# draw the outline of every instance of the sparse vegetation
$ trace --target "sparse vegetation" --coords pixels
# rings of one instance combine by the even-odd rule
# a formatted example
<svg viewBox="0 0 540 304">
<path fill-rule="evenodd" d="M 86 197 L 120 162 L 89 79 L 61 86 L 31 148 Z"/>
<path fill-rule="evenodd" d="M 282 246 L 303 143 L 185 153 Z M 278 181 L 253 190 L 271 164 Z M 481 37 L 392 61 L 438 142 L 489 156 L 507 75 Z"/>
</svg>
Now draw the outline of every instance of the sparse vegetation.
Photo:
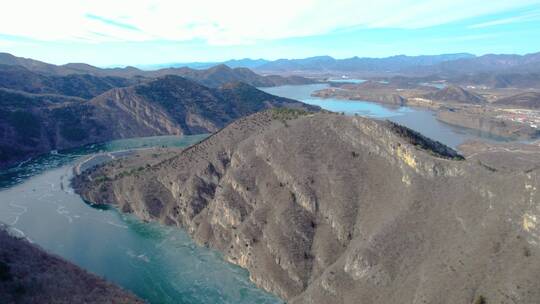
<svg viewBox="0 0 540 304">
<path fill-rule="evenodd" d="M 481 296 L 478 296 L 476 300 L 475 300 L 473 304 L 487 304 L 486 298 L 484 296 L 480 295 Z"/>
<path fill-rule="evenodd" d="M 273 108 L 272 110 L 271 108 L 272 118 L 275 120 L 279 120 L 285 123 L 285 121 L 290 120 L 296 119 L 299 117 L 309 114 L 310 112 L 303 110 L 298 109 L 282 108 Z"/>
</svg>

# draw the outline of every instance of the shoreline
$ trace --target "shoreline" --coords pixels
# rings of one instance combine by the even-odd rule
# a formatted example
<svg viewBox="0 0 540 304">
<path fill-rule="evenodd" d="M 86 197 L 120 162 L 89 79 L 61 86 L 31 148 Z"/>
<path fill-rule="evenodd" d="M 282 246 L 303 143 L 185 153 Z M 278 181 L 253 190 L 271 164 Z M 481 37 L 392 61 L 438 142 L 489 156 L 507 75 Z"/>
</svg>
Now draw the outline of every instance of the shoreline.
<svg viewBox="0 0 540 304">
<path fill-rule="evenodd" d="M 324 100 L 331 99 L 335 99 L 353 102 L 370 102 L 392 107 L 409 107 L 432 111 L 436 115 L 436 119 L 441 122 L 450 125 L 486 133 L 495 136 L 510 140 L 522 140 L 533 141 L 540 138 L 540 125 L 522 123 L 517 120 L 511 120 L 515 117 L 519 117 L 518 113 L 526 113 L 540 116 L 540 111 L 525 108 L 495 107 L 488 105 L 481 105 L 457 103 L 446 103 L 438 101 L 421 98 L 394 98 L 395 94 L 380 96 L 371 99 L 363 98 L 349 97 L 337 94 L 336 92 L 341 91 L 348 92 L 343 89 L 327 88 L 312 93 L 311 96 Z"/>
</svg>

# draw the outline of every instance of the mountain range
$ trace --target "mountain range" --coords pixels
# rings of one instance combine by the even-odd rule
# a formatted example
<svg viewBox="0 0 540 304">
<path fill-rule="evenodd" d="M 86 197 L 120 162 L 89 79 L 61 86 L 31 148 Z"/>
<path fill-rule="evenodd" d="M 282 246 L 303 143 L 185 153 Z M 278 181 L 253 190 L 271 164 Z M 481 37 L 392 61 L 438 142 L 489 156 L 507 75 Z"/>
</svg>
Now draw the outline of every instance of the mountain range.
<svg viewBox="0 0 540 304">
<path fill-rule="evenodd" d="M 232 67 L 246 67 L 265 74 L 311 74 L 315 75 L 334 74 L 349 74 L 366 77 L 400 75 L 416 77 L 420 76 L 439 75 L 446 77 L 462 75 L 488 73 L 510 73 L 519 74 L 540 72 L 540 53 L 535 53 L 523 55 L 507 54 L 489 54 L 478 56 L 467 53 L 457 53 L 453 54 L 413 56 L 402 55 L 380 58 L 353 57 L 339 60 L 329 56 L 319 56 L 300 59 L 280 59 L 271 61 L 262 59 L 253 60 L 251 59 L 231 60 L 223 62 L 193 63 L 182 63 L 170 64 L 170 66 L 178 67 L 185 66 L 193 68 L 207 68 L 222 64 Z"/>
<path fill-rule="evenodd" d="M 197 69 L 192 69 L 187 67 L 177 68 L 166 68 L 157 70 L 149 71 L 142 70 L 134 67 L 114 68 L 101 68 L 82 63 L 70 63 L 63 65 L 55 65 L 31 59 L 23 58 L 6 53 L 0 53 L 0 66 L 4 66 L 1 70 L 7 70 L 6 66 L 21 70 L 25 69 L 30 72 L 49 77 L 76 77 L 72 75 L 89 75 L 85 77 L 107 77 L 111 81 L 123 81 L 117 78 L 149 78 L 151 79 L 167 75 L 175 75 L 188 78 L 210 87 L 216 87 L 231 82 L 236 82 L 240 81 L 254 86 L 265 87 L 288 84 L 305 84 L 314 83 L 313 80 L 298 76 L 290 77 L 286 77 L 275 75 L 262 76 L 246 68 L 231 68 L 223 64 L 217 65 L 205 70 Z M 0 83 L 0 88 L 4 85 Z"/>
<path fill-rule="evenodd" d="M 114 139 L 146 136 L 195 134 L 215 132 L 237 118 L 271 107 L 314 108 L 299 102 L 267 94 L 247 84 L 238 82 L 230 83 L 219 88 L 210 88 L 180 76 L 170 75 L 130 86 L 112 88 L 90 99 L 59 94 L 72 92 L 73 86 L 68 86 L 67 92 L 61 87 L 49 94 L 43 94 L 57 87 L 45 85 L 38 94 L 4 88 L 0 88 L 0 167 L 5 167 L 26 159 L 49 151 L 70 148 Z M 49 76 L 44 80 L 55 79 L 59 76 Z M 94 77 L 86 75 L 77 75 L 76 77 Z M 30 91 L 35 90 L 35 86 L 29 86 Z M 92 95 L 99 93 L 92 90 Z"/>
<path fill-rule="evenodd" d="M 477 57 L 467 58 L 459 58 L 455 60 L 445 61 L 434 65 L 424 66 L 417 66 L 402 70 L 406 74 L 423 74 L 425 75 L 434 74 L 446 76 L 461 75 L 476 73 L 536 73 L 540 72 L 540 53 L 533 53 L 524 55 L 504 54 L 499 55 L 493 54 L 489 54 Z"/>
<path fill-rule="evenodd" d="M 247 58 L 238 60 L 232 60 L 221 62 L 211 62 L 205 63 L 201 62 L 191 63 L 173 63 L 168 66 L 175 67 L 208 68 L 218 65 L 224 64 L 232 68 L 239 67 L 244 67 L 267 73 L 313 72 L 335 72 L 340 71 L 344 72 L 359 71 L 397 71 L 407 67 L 429 65 L 433 65 L 441 62 L 465 58 L 472 58 L 476 56 L 466 53 L 458 53 L 456 54 L 409 56 L 401 55 L 383 58 L 367 58 L 355 57 L 343 59 L 336 59 L 330 56 L 318 56 L 300 59 L 280 59 L 276 60 L 254 59 Z M 149 67 L 157 68 L 161 68 L 168 65 L 157 65 Z"/>
</svg>

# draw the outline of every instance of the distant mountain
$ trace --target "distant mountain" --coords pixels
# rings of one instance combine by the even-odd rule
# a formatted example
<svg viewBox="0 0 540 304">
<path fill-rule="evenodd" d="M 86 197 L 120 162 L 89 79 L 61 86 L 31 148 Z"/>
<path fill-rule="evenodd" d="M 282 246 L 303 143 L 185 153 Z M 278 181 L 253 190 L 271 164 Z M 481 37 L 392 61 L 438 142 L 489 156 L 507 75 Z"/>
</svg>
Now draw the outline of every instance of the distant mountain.
<svg viewBox="0 0 540 304">
<path fill-rule="evenodd" d="M 328 56 L 320 56 L 301 59 L 280 59 L 273 61 L 262 59 L 249 59 L 231 60 L 223 62 L 209 62 L 177 63 L 149 66 L 145 66 L 146 70 L 133 67 L 115 68 L 100 68 L 81 63 L 71 63 L 64 65 L 53 65 L 31 59 L 18 57 L 5 53 L 0 53 L 0 64 L 22 66 L 33 72 L 50 75 L 88 74 L 103 77 L 107 76 L 116 77 L 158 77 L 170 74 L 188 77 L 193 79 L 206 78 L 201 71 L 208 69 L 210 74 L 214 69 L 225 71 L 223 65 L 235 70 L 239 68 L 248 68 L 265 75 L 272 74 L 313 74 L 317 75 L 336 74 L 352 74 L 362 77 L 389 77 L 398 75 L 410 77 L 423 77 L 436 75 L 443 78 L 460 77 L 476 74 L 485 77 L 492 73 L 511 75 L 520 74 L 540 74 L 540 52 L 526 55 L 500 55 L 490 54 L 477 57 L 471 54 L 463 53 L 436 55 L 410 56 L 401 55 L 382 58 L 367 58 L 355 57 L 343 59 L 338 59 Z M 258 80 L 250 84 L 258 86 L 258 83 L 273 83 L 269 81 Z M 505 86 L 501 83 L 497 86 Z"/>
<path fill-rule="evenodd" d="M 176 68 L 165 68 L 157 70 L 147 71 L 141 70 L 134 67 L 116 68 L 100 68 L 82 63 L 71 63 L 59 66 L 38 61 L 14 56 L 6 53 L 0 53 L 0 70 L 12 72 L 19 71 L 25 75 L 14 76 L 18 78 L 39 79 L 54 77 L 69 77 L 91 82 L 118 82 L 107 89 L 120 86 L 125 86 L 119 78 L 135 78 L 130 80 L 131 84 L 142 81 L 142 78 L 156 78 L 168 75 L 175 75 L 188 78 L 210 87 L 218 87 L 227 83 L 241 81 L 254 86 L 263 87 L 291 84 L 309 84 L 315 81 L 300 77 L 284 77 L 275 75 L 263 76 L 257 74 L 245 67 L 232 68 L 224 64 L 218 64 L 206 69 L 194 69 L 186 67 Z M 267 61 L 261 60 L 242 59 L 229 61 L 230 66 L 251 65 L 261 64 Z M 46 81 L 36 79 L 36 85 L 42 87 Z M 34 93 L 43 93 L 34 88 L 33 90 L 23 90 Z M 57 78 L 48 82 L 56 82 L 66 80 Z M 12 86 L 4 86 L 0 82 L 0 87 L 6 87 L 16 89 L 20 89 Z M 90 95 L 82 92 L 73 96 Z M 77 77 L 72 75 L 87 75 L 83 77 Z M 95 77 L 108 77 L 100 79 Z M 44 93 L 51 93 L 50 90 Z M 33 86 L 29 84 L 25 86 Z"/>
<path fill-rule="evenodd" d="M 0 88 L 0 167 L 4 167 L 33 156 L 56 149 L 63 149 L 120 138 L 173 134 L 195 134 L 215 132 L 237 118 L 268 108 L 277 107 L 312 109 L 316 108 L 296 101 L 270 95 L 246 84 L 240 83 L 229 84 L 221 88 L 208 88 L 196 82 L 177 76 L 169 75 L 143 84 L 122 88 L 114 88 L 88 101 L 80 98 L 46 94 L 33 94 Z"/>
<path fill-rule="evenodd" d="M 410 77 L 423 77 L 435 75 L 445 78 L 479 74 L 478 76 L 486 77 L 493 73 L 508 75 L 540 73 L 540 53 L 536 53 L 524 55 L 504 54 L 499 55 L 493 54 L 478 56 L 466 53 L 413 56 L 400 55 L 383 58 L 367 58 L 355 57 L 343 59 L 338 59 L 328 56 L 319 56 L 300 59 L 280 59 L 272 61 L 258 60 L 242 60 L 222 62 L 231 67 L 247 67 L 264 74 L 337 74 L 341 73 L 358 75 L 367 77 L 388 76 L 400 75 Z M 493 79 L 492 82 L 497 82 L 496 87 L 504 87 L 504 79 Z M 215 66 L 219 63 L 208 63 L 205 67 Z M 517 77 L 514 82 L 522 82 Z M 198 63 L 199 68 L 205 65 Z"/>
<path fill-rule="evenodd" d="M 232 68 L 238 68 L 242 67 L 251 69 L 255 69 L 271 61 L 263 59 L 255 59 L 243 58 L 245 59 L 233 60 L 229 60 L 222 63 Z"/>
<path fill-rule="evenodd" d="M 248 59 L 232 60 L 221 62 L 206 62 L 182 63 L 166 65 L 157 65 L 156 67 L 162 68 L 167 67 L 186 67 L 198 69 L 207 69 L 221 64 L 226 65 L 232 68 L 243 67 L 266 73 L 316 72 L 396 72 L 402 69 L 417 66 L 428 66 L 437 64 L 446 61 L 474 57 L 474 55 L 465 53 L 460 53 L 456 54 L 451 54 L 423 56 L 409 56 L 401 55 L 383 58 L 365 58 L 355 57 L 344 59 L 338 59 L 328 56 L 319 56 L 300 59 L 280 59 L 272 61 L 261 59 Z"/>
<path fill-rule="evenodd" d="M 141 79 L 106 76 L 101 77 L 88 74 L 71 74 L 63 76 L 44 74 L 33 72 L 22 66 L 10 65 L 0 65 L 0 88 L 4 88 L 38 94 L 55 94 L 85 98 L 91 98 L 115 87 L 123 87 L 133 85 L 141 82 Z"/>
<path fill-rule="evenodd" d="M 477 57 L 465 58 L 461 58 L 454 60 L 446 61 L 430 66 L 415 66 L 401 71 L 406 74 L 425 74 L 435 74 L 445 76 L 452 76 L 479 73 L 531 73 L 540 71 L 540 52 L 523 55 L 509 55 L 503 54 L 501 55 L 489 54 Z"/>
<path fill-rule="evenodd" d="M 232 68 L 237 68 L 241 67 L 253 69 L 271 61 L 263 59 L 253 59 L 245 58 L 243 59 L 234 59 L 226 61 L 220 62 L 198 62 L 176 63 L 160 64 L 148 65 L 144 65 L 138 66 L 144 70 L 156 70 L 166 68 L 175 68 L 186 67 L 194 69 L 206 69 L 211 68 L 215 66 L 223 64 L 228 66 Z"/>
<path fill-rule="evenodd" d="M 527 92 L 499 99 L 495 103 L 498 105 L 503 105 L 512 106 L 520 108 L 527 108 L 540 109 L 540 92 Z"/>
<path fill-rule="evenodd" d="M 37 73 L 48 75 L 63 76 L 74 74 L 88 74 L 96 76 L 109 76 L 124 77 L 143 76 L 144 72 L 133 67 L 117 68 L 110 68 L 104 69 L 82 63 L 71 63 L 64 65 L 56 65 L 43 62 L 27 58 L 17 57 L 8 53 L 0 53 L 0 65 L 20 66 L 25 68 L 30 71 Z"/>
<path fill-rule="evenodd" d="M 435 92 L 432 92 L 425 95 L 426 98 L 439 101 L 450 102 L 464 103 L 471 104 L 478 104 L 484 102 L 484 100 L 481 96 L 466 90 L 458 86 L 451 85 L 446 87 Z"/>
<path fill-rule="evenodd" d="M 49 74 L 60 74 L 62 69 L 58 66 L 39 61 L 27 58 L 17 57 L 8 53 L 0 53 L 0 64 L 5 65 L 16 66 L 20 66 L 25 68 L 31 71 L 39 72 Z"/>
<path fill-rule="evenodd" d="M 453 77 L 449 77 L 448 80 L 461 85 L 467 85 L 484 86 L 492 88 L 507 88 L 511 87 L 516 88 L 540 88 L 540 69 L 535 73 L 519 73 L 497 72 L 484 72 L 461 75 L 458 75 Z"/>
<path fill-rule="evenodd" d="M 406 68 L 420 66 L 428 66 L 447 61 L 465 58 L 471 58 L 475 55 L 464 53 L 450 54 L 426 56 L 409 56 L 401 55 L 383 58 L 366 58 L 354 57 L 346 59 L 335 59 L 329 56 L 321 56 L 302 59 L 281 59 L 267 63 L 255 69 L 259 71 L 272 72 L 292 72 L 290 71 L 316 72 L 397 72 Z"/>
<path fill-rule="evenodd" d="M 250 85 L 258 87 L 267 87 L 290 84 L 308 84 L 315 83 L 315 81 L 310 79 L 298 76 L 288 77 L 274 75 L 264 76 L 259 75 L 247 68 L 231 68 L 225 64 L 221 64 L 205 70 L 185 68 L 175 68 L 163 69 L 155 71 L 147 72 L 146 76 L 157 77 L 168 75 L 176 75 L 188 78 L 209 87 L 218 87 L 231 82 L 243 82 Z"/>
</svg>

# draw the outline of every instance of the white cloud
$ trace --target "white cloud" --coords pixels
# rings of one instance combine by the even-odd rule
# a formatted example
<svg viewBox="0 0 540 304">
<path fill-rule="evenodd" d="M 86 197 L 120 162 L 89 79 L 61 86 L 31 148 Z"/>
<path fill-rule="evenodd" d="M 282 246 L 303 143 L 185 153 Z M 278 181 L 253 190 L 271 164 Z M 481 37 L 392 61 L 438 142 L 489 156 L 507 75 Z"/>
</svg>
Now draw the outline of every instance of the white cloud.
<svg viewBox="0 0 540 304">
<path fill-rule="evenodd" d="M 315 35 L 346 27 L 363 26 L 374 28 L 422 28 L 486 14 L 494 13 L 538 3 L 538 0 L 493 0 L 488 4 L 483 0 L 376 0 L 361 1 L 347 0 L 275 0 L 271 1 L 239 0 L 107 0 L 58 0 L 54 1 L 32 0 L 4 0 L 0 14 L 0 34 L 19 36 L 40 40 L 79 41 L 89 42 L 166 40 L 181 41 L 201 38 L 211 44 L 225 45 L 242 44 L 263 40 Z"/>
<path fill-rule="evenodd" d="M 538 11 L 531 13 L 507 18 L 503 18 L 486 22 L 475 24 L 468 27 L 471 28 L 482 28 L 494 26 L 499 25 L 510 24 L 520 22 L 524 22 L 538 20 L 540 19 L 540 11 Z"/>
</svg>

